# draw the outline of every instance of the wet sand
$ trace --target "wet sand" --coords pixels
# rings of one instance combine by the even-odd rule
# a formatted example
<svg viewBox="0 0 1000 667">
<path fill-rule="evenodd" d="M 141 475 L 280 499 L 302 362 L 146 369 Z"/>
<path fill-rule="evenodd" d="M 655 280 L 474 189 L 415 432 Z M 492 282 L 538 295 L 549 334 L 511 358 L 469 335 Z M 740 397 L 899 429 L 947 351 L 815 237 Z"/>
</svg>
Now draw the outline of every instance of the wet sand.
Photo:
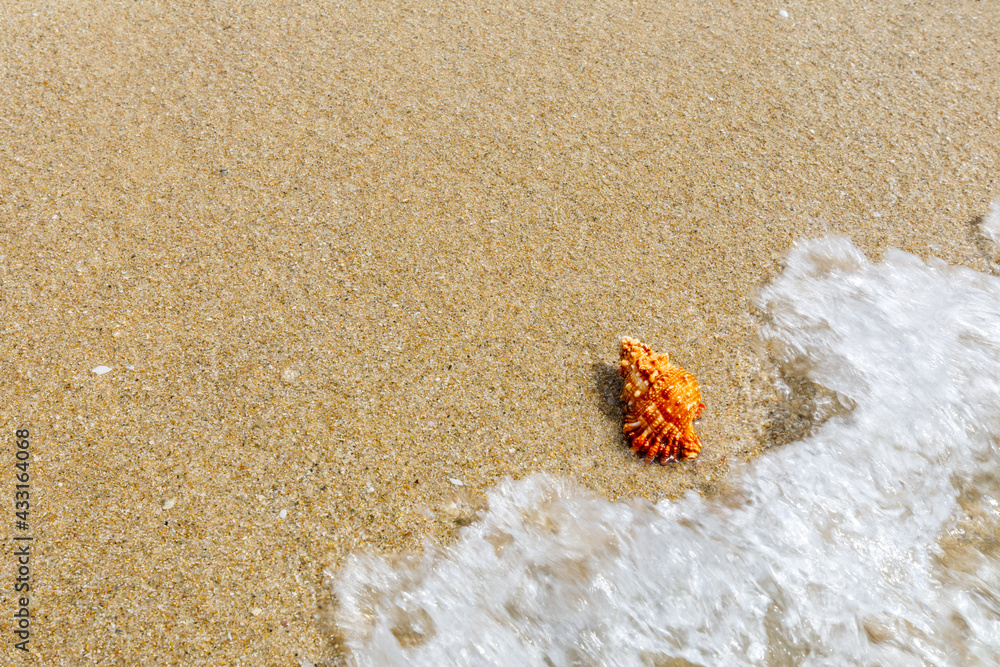
<svg viewBox="0 0 1000 667">
<path fill-rule="evenodd" d="M 65 6 L 13 1 L 0 10 L 0 121 L 0 295 L 5 316 L 0 383 L 7 494 L 14 495 L 14 431 L 31 430 L 31 512 L 28 530 L 17 529 L 10 502 L 0 530 L 7 555 L 17 536 L 33 536 L 31 656 L 13 649 L 13 556 L 5 556 L 1 661 L 29 664 L 308 664 L 324 660 L 328 634 L 319 620 L 328 601 L 323 577 L 355 549 L 399 552 L 452 538 L 497 480 L 544 471 L 567 476 L 610 498 L 658 499 L 714 490 L 733 467 L 795 430 L 795 407 L 777 405 L 765 352 L 755 342 L 754 291 L 776 274 L 795 239 L 846 233 L 874 259 L 890 246 L 982 270 L 996 269 L 974 225 L 1000 190 L 999 7 L 990 3 L 799 3 L 770 7 L 719 1 L 663 4 L 438 3 L 75 3 Z M 621 335 L 637 336 L 699 376 L 708 408 L 699 426 L 705 448 L 697 461 L 663 467 L 633 457 L 620 434 L 616 346 Z"/>
</svg>

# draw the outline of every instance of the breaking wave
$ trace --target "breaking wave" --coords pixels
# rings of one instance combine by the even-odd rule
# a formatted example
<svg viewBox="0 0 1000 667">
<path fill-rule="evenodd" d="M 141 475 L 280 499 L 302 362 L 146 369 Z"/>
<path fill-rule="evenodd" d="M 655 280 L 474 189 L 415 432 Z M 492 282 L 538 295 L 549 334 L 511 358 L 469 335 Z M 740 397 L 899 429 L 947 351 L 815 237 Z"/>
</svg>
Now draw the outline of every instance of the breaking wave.
<svg viewBox="0 0 1000 667">
<path fill-rule="evenodd" d="M 401 564 L 371 555 L 356 555 L 332 577 L 339 604 L 336 620 L 350 663 L 360 665 L 536 665 L 949 664 L 992 663 L 1000 653 L 1000 279 L 893 251 L 875 265 L 845 238 L 828 238 L 797 245 L 781 275 L 757 299 L 766 319 L 761 334 L 784 370 L 825 389 L 844 407 L 802 440 L 768 451 L 733 477 L 730 490 L 707 499 L 692 493 L 680 501 L 611 503 L 566 480 L 540 475 L 499 484 L 489 492 L 489 510 L 447 549 L 432 549 Z"/>
</svg>

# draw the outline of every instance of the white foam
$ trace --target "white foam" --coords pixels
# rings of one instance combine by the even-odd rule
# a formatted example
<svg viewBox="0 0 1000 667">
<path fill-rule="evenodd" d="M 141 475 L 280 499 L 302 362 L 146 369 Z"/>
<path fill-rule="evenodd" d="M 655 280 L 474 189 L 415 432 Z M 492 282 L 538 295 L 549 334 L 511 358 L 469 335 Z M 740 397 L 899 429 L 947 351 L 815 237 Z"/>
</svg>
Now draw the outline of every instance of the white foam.
<svg viewBox="0 0 1000 667">
<path fill-rule="evenodd" d="M 340 603 L 337 619 L 351 662 L 358 665 L 529 664 L 656 664 L 678 657 L 696 664 L 985 664 L 1000 654 L 1000 565 L 994 552 L 977 548 L 1000 533 L 1000 280 L 967 269 L 927 264 L 906 253 L 891 252 L 876 266 L 846 240 L 835 238 L 801 244 L 793 251 L 781 276 L 758 300 L 768 319 L 762 334 L 783 366 L 826 388 L 854 409 L 831 417 L 808 438 L 771 451 L 747 466 L 731 493 L 708 500 L 692 494 L 679 502 L 613 504 L 564 480 L 540 475 L 493 488 L 486 517 L 465 529 L 454 547 L 427 552 L 395 567 L 383 558 L 358 554 L 336 574 L 332 584 Z"/>
</svg>

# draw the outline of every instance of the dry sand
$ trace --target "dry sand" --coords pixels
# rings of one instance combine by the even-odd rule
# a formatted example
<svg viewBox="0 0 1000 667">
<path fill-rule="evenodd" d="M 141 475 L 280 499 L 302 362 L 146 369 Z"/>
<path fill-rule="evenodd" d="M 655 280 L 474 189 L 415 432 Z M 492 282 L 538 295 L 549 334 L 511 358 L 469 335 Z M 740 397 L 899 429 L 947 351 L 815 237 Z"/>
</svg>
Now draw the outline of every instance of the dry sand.
<svg viewBox="0 0 1000 667">
<path fill-rule="evenodd" d="M 991 266 L 973 224 L 1000 190 L 1000 4 L 993 2 L 545 2 L 59 2 L 8 0 L 0 11 L 0 295 L 2 306 L 3 543 L 0 663 L 67 665 L 211 664 L 292 665 L 323 660 L 327 632 L 316 619 L 327 600 L 323 576 L 356 548 L 395 552 L 450 538 L 498 479 L 544 471 L 569 476 L 608 498 L 673 498 L 689 489 L 711 491 L 730 469 L 795 424 L 768 424 L 774 398 L 754 341 L 753 296 L 797 238 L 846 233 L 875 259 L 890 245 L 986 271 Z M 698 375 L 706 398 L 701 459 L 663 468 L 634 458 L 621 438 L 615 369 L 618 337 L 636 335 Z M 13 539 L 14 429 L 31 429 L 32 657 L 13 650 Z"/>
</svg>

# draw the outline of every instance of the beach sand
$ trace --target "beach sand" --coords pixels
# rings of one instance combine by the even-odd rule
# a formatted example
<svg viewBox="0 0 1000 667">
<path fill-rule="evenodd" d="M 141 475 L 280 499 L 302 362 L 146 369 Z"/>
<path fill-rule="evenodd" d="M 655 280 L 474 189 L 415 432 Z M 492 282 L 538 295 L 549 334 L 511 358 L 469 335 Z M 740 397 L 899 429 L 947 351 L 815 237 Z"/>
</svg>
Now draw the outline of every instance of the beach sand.
<svg viewBox="0 0 1000 667">
<path fill-rule="evenodd" d="M 0 420 L 4 435 L 3 494 L 14 498 L 15 429 L 31 431 L 29 528 L 16 528 L 12 501 L 4 500 L 0 663 L 57 665 L 223 664 L 296 665 L 331 660 L 330 632 L 321 622 L 331 603 L 323 578 L 355 550 L 397 553 L 451 540 L 498 480 L 543 471 L 566 476 L 611 499 L 658 499 L 715 490 L 739 463 L 802 429 L 802 407 L 780 405 L 758 331 L 752 296 L 774 275 L 795 239 L 845 233 L 875 260 L 890 247 L 996 272 L 975 225 L 1000 190 L 1000 4 L 984 2 L 847 2 L 509 3 L 18 2 L 0 8 L 0 296 L 3 308 Z M 663 467 L 632 456 L 621 435 L 616 354 L 621 335 L 637 336 L 699 377 L 708 409 L 698 426 L 705 447 L 699 459 Z M 31 535 L 31 654 L 14 650 L 13 537 Z"/>
</svg>

